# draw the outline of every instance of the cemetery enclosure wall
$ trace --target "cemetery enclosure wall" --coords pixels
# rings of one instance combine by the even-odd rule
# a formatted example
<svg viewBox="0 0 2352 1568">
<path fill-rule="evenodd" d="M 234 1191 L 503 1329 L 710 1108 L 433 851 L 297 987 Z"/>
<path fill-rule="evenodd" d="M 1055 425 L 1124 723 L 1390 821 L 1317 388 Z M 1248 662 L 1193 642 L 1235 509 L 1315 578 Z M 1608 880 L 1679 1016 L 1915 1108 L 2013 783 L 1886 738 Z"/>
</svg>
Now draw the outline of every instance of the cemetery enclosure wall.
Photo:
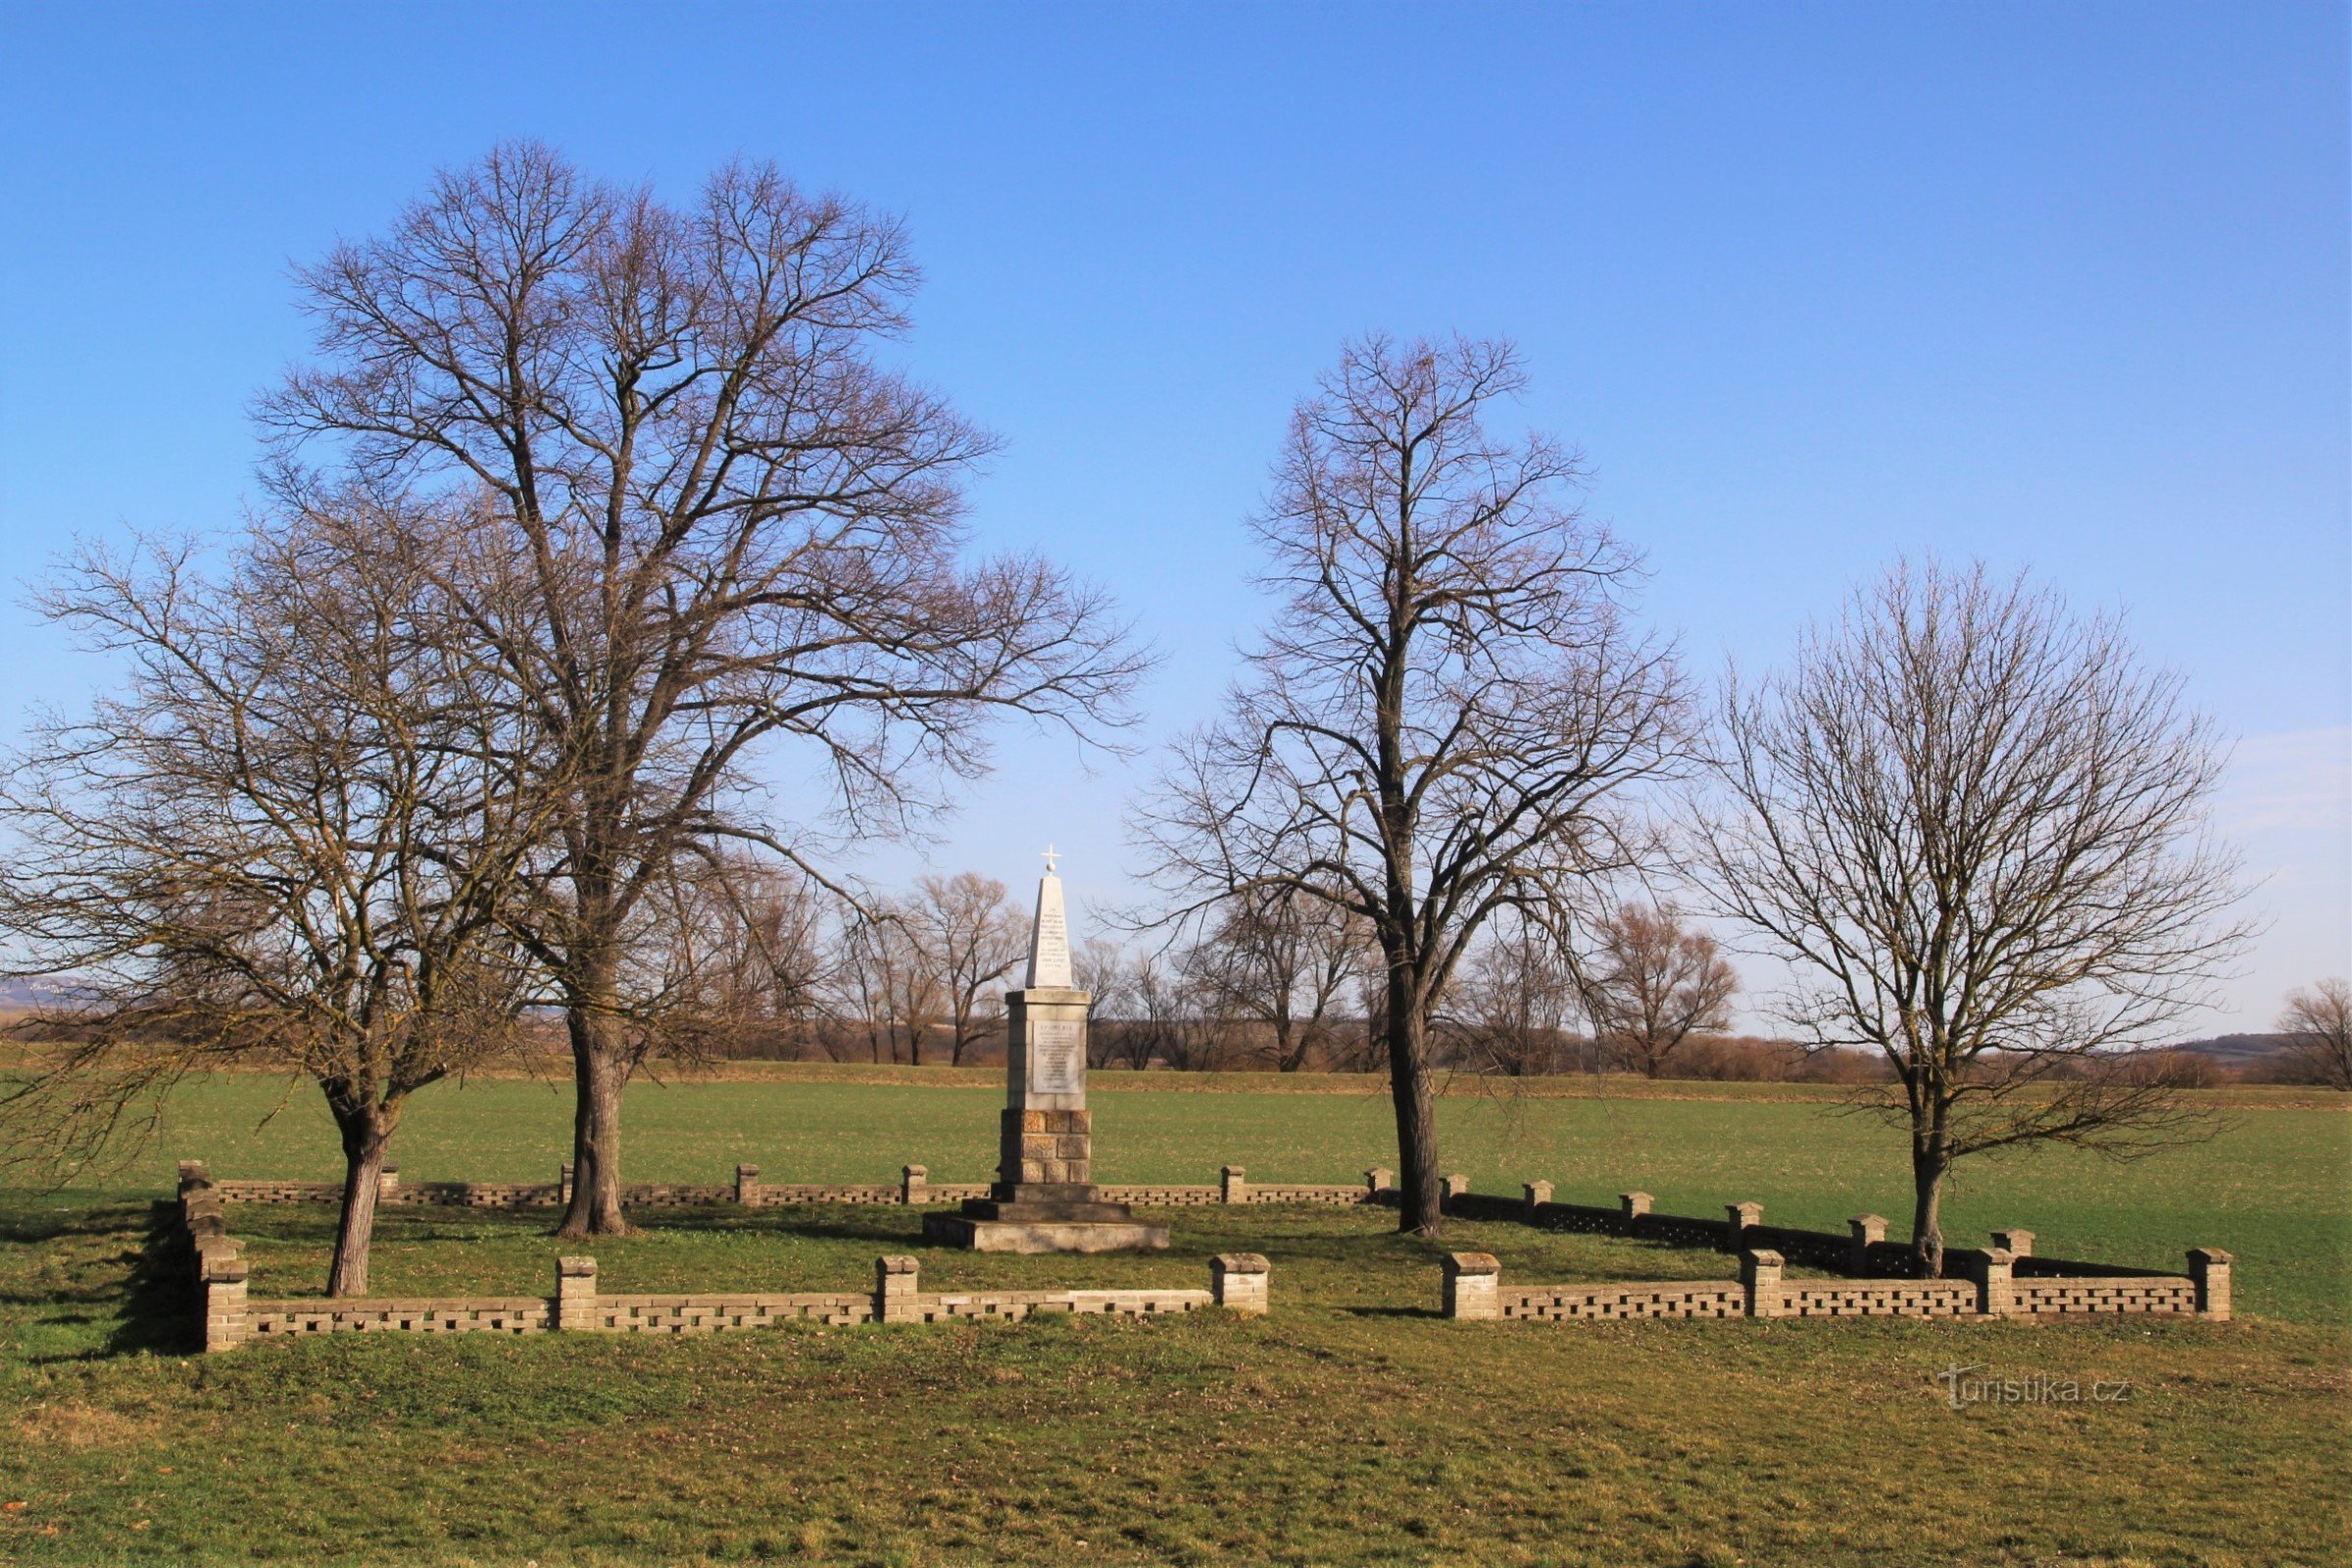
<svg viewBox="0 0 2352 1568">
<path fill-rule="evenodd" d="M 758 1165 L 739 1166 L 731 1183 L 622 1185 L 623 1205 L 655 1208 L 733 1203 L 752 1208 L 796 1205 L 949 1205 L 993 1196 L 989 1183 L 932 1183 L 924 1165 L 908 1164 L 895 1183 L 774 1183 L 761 1181 Z M 1227 1165 L 1215 1184 L 1116 1184 L 1101 1186 L 1102 1201 L 1156 1207 L 1186 1207 L 1227 1204 L 1320 1204 L 1349 1206 L 1395 1200 L 1386 1170 L 1369 1171 L 1364 1182 L 1340 1184 L 1250 1183 L 1243 1167 Z M 404 1182 L 397 1165 L 387 1165 L 379 1186 L 378 1202 L 383 1205 L 498 1208 L 555 1207 L 569 1201 L 570 1166 L 563 1166 L 555 1183 Z M 343 1186 L 334 1182 L 230 1179 L 209 1183 L 220 1201 L 231 1204 L 296 1204 L 340 1202 Z"/>
<path fill-rule="evenodd" d="M 1690 1281 L 1505 1287 L 1492 1253 L 1450 1253 L 1443 1267 L 1442 1311 L 1449 1318 L 1499 1321 L 1617 1320 L 1653 1318 L 2040 1317 L 2067 1314 L 2158 1314 L 2227 1320 L 2230 1315 L 2230 1255 L 2214 1250 L 2192 1250 L 2186 1276 L 2152 1275 L 2108 1281 L 2020 1282 L 2014 1278 L 2012 1253 L 1997 1247 L 1969 1254 L 1969 1277 L 1961 1279 L 1788 1279 L 1784 1255 L 1768 1249 L 1741 1252 L 1739 1281 Z"/>
<path fill-rule="evenodd" d="M 872 1292 L 756 1294 L 615 1295 L 599 1292 L 595 1258 L 575 1255 L 559 1259 L 554 1297 L 255 1299 L 248 1295 L 248 1267 L 240 1245 L 227 1232 L 224 1202 L 199 1163 L 182 1162 L 176 1207 L 176 1242 L 193 1258 L 206 1351 L 227 1350 L 252 1342 L 340 1333 L 503 1333 L 589 1332 L 695 1335 L 802 1322 L 841 1325 L 986 1320 L 1016 1321 L 1041 1313 L 1152 1317 L 1185 1314 L 1216 1304 L 1248 1316 L 1268 1310 L 1268 1265 L 1257 1253 L 1229 1253 L 1211 1259 L 1209 1288 L 924 1293 L 911 1255 L 878 1258 Z"/>
</svg>

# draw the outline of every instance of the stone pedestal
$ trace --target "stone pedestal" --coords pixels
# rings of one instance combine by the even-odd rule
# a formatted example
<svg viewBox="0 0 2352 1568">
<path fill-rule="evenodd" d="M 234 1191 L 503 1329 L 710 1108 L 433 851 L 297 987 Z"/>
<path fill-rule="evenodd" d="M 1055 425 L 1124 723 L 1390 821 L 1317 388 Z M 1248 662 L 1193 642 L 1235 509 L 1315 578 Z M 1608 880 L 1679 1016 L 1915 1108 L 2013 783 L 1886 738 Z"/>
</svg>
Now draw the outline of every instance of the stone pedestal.
<svg viewBox="0 0 2352 1568">
<path fill-rule="evenodd" d="M 1041 883 L 1026 987 L 1005 994 L 1008 1038 L 1006 1105 L 1001 1116 L 999 1172 L 989 1198 L 964 1201 L 959 1213 L 934 1213 L 925 1217 L 926 1241 L 969 1250 L 1022 1252 L 1113 1250 L 1165 1248 L 1169 1236 L 1165 1225 L 1137 1221 L 1125 1204 L 1103 1202 L 1091 1179 L 1091 1114 L 1086 1106 L 1087 1034 L 1091 995 L 1071 987 L 1066 923 L 1058 879 L 1050 872 Z"/>
</svg>

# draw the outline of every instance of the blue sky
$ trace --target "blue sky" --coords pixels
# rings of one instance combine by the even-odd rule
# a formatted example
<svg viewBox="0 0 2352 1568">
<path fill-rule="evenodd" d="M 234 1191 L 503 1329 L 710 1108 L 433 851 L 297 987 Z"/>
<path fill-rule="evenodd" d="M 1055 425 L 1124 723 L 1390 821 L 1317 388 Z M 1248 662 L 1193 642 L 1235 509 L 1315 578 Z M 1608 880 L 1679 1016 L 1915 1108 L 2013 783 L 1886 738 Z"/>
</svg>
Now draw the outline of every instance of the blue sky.
<svg viewBox="0 0 2352 1568">
<path fill-rule="evenodd" d="M 1582 445 L 1595 471 L 1590 506 L 1649 557 L 1644 612 L 1704 669 L 1779 659 L 1800 623 L 1904 550 L 2029 564 L 2083 606 L 2113 608 L 2242 742 L 2222 820 L 2245 850 L 2270 930 L 2215 1027 L 2266 1027 L 2286 988 L 2352 965 L 2352 704 L 2347 25 L 2342 6 L 758 6 L 38 7 L 18 0 L 0 27 L 0 578 L 22 583 L 77 531 L 232 525 L 253 484 L 249 399 L 307 350 L 286 269 L 383 222 L 432 172 L 517 134 L 551 140 L 594 172 L 685 194 L 714 164 L 747 153 L 906 216 L 928 279 L 904 360 L 1007 443 L 973 495 L 981 545 L 1043 549 L 1112 586 L 1168 660 L 1146 695 L 1154 737 L 1205 717 L 1260 613 L 1245 534 L 1288 410 L 1352 332 L 1510 334 L 1536 378 L 1522 416 Z M 1084 766 L 1068 745 L 1004 734 L 1000 767 L 927 858 L 1025 882 L 1051 838 L 1081 900 L 1121 891 L 1120 807 L 1149 764 Z M 14 603 L 0 611 L 1 731 L 27 700 L 69 700 L 94 677 Z M 901 878 L 924 857 L 882 850 L 868 868 Z"/>
</svg>

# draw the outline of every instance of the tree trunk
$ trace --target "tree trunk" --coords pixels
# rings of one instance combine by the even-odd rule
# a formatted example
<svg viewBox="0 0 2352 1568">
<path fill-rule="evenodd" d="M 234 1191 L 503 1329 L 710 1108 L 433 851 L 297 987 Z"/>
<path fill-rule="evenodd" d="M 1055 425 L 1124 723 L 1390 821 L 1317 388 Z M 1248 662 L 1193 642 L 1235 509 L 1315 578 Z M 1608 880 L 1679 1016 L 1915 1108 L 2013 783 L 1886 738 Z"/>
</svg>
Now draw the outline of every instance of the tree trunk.
<svg viewBox="0 0 2352 1568">
<path fill-rule="evenodd" d="M 1940 1147 L 1934 1144 L 1919 1144 L 1914 1149 L 1915 1202 L 1912 1250 L 1922 1278 L 1935 1279 L 1942 1277 L 1944 1248 L 1939 1219 L 1940 1186 L 1950 1162 Z"/>
<path fill-rule="evenodd" d="M 381 1105 L 370 1097 L 349 1106 L 337 1106 L 330 1096 L 347 1163 L 337 1234 L 327 1288 L 329 1298 L 365 1297 L 369 1287 L 370 1247 L 384 1162 L 393 1124 Z"/>
<path fill-rule="evenodd" d="M 1443 1231 L 1438 1151 L 1431 1089 L 1424 1050 L 1425 1021 L 1413 1002 L 1406 982 L 1392 968 L 1388 1004 L 1387 1033 L 1398 1142 L 1399 1177 L 1399 1231 L 1432 1238 Z"/>
<path fill-rule="evenodd" d="M 572 999 L 565 1017 L 575 1064 L 575 1122 L 572 1195 L 558 1235 L 568 1238 L 631 1233 L 621 1208 L 619 1173 L 620 1107 L 627 1077 L 625 1047 L 616 1024 L 617 985 L 608 964 L 585 965 L 581 995 Z"/>
</svg>

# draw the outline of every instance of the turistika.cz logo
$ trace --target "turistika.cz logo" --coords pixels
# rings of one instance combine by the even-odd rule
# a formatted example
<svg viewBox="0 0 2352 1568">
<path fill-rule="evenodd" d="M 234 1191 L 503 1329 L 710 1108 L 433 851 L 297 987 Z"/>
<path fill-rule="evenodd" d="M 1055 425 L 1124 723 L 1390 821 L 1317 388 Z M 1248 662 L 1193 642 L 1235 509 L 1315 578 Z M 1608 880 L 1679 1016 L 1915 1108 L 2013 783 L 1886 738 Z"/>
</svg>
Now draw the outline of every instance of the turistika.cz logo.
<svg viewBox="0 0 2352 1568">
<path fill-rule="evenodd" d="M 2088 1382 L 2065 1376 L 2035 1373 L 2013 1377 L 1987 1376 L 1984 1364 L 1950 1367 L 1935 1376 L 1942 1384 L 1948 1407 L 1957 1410 L 1976 1404 L 2098 1404 L 2128 1402 L 2132 1396 L 2130 1380 L 2095 1379 Z"/>
</svg>

